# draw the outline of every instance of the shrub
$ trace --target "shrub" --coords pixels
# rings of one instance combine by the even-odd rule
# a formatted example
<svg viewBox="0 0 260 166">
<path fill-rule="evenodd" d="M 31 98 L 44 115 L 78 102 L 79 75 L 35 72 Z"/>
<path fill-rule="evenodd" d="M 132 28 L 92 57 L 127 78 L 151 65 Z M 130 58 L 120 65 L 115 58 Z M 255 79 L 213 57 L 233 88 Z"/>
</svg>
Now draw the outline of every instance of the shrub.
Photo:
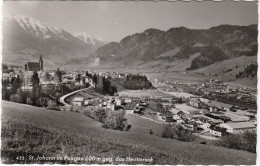
<svg viewBox="0 0 260 166">
<path fill-rule="evenodd" d="M 153 131 L 154 130 L 150 129 L 150 134 L 153 135 Z"/>
<path fill-rule="evenodd" d="M 221 140 L 215 142 L 215 145 L 220 146 L 222 146 L 228 148 L 240 150 L 245 150 L 251 152 L 256 153 L 256 143 L 257 137 L 256 132 L 250 131 L 246 131 L 246 132 L 238 134 L 233 134 L 227 135 L 222 137 Z"/>
<path fill-rule="evenodd" d="M 104 122 L 107 117 L 107 113 L 105 109 L 101 108 L 97 108 L 92 111 L 91 112 L 91 117 L 96 120 L 102 122 Z"/>
<path fill-rule="evenodd" d="M 178 139 L 176 140 L 190 142 L 194 141 L 196 137 L 195 137 L 191 131 L 183 128 L 182 126 L 178 125 L 173 125 L 169 124 L 165 126 L 164 127 L 162 134 L 162 137 L 165 138 Z"/>
<path fill-rule="evenodd" d="M 27 97 L 26 100 L 26 104 L 32 105 L 32 101 L 30 97 Z"/>
<path fill-rule="evenodd" d="M 6 89 L 7 88 L 2 88 L 2 99 L 5 100 L 9 101 L 10 99 L 10 94 L 11 96 L 10 90 Z"/>
<path fill-rule="evenodd" d="M 172 125 L 168 124 L 170 125 L 165 125 L 163 129 L 162 136 L 164 138 L 170 138 L 174 139 L 175 137 L 175 132 L 172 128 Z"/>
<path fill-rule="evenodd" d="M 58 106 L 57 105 L 57 103 L 56 102 L 52 100 L 48 100 L 47 103 L 47 107 L 50 108 Z"/>
<path fill-rule="evenodd" d="M 123 112 L 120 112 L 108 111 L 107 117 L 104 123 L 104 127 L 107 128 L 117 130 L 121 130 L 122 132 L 124 128 L 127 124 L 127 120 L 124 116 L 125 114 L 124 110 Z"/>
<path fill-rule="evenodd" d="M 15 102 L 17 102 L 18 98 L 18 95 L 17 94 L 14 94 L 10 95 L 10 101 Z"/>
<path fill-rule="evenodd" d="M 87 107 L 83 109 L 82 108 L 82 113 L 87 116 L 90 117 L 91 117 L 91 114 L 92 108 Z"/>
<path fill-rule="evenodd" d="M 80 113 L 81 108 L 79 107 L 72 107 L 72 110 L 70 111 Z"/>
</svg>

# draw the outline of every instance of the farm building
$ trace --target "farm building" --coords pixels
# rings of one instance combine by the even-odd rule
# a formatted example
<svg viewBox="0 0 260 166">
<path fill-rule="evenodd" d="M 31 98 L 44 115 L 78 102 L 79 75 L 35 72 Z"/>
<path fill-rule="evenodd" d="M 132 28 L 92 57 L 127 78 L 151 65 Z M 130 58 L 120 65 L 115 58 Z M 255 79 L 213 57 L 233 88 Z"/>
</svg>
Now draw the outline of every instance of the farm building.
<svg viewBox="0 0 260 166">
<path fill-rule="evenodd" d="M 214 135 L 215 136 L 221 137 L 225 135 L 226 133 L 226 129 L 224 128 L 220 128 L 222 127 L 212 125 L 212 126 L 209 127 L 210 134 Z"/>
<path fill-rule="evenodd" d="M 256 126 L 253 124 L 249 122 L 236 122 L 232 123 L 224 123 L 219 125 L 220 127 L 225 128 L 226 128 L 228 133 L 238 133 L 250 130 L 252 130 L 256 129 Z"/>
<path fill-rule="evenodd" d="M 189 105 L 196 108 L 201 109 L 202 107 L 202 102 L 201 102 L 199 97 L 190 97 L 189 101 Z"/>
<path fill-rule="evenodd" d="M 129 98 L 125 98 L 125 103 L 131 103 L 133 101 Z"/>
<path fill-rule="evenodd" d="M 73 100 L 73 104 L 74 106 L 78 106 L 81 107 L 84 103 L 84 98 L 82 97 L 75 97 Z"/>
</svg>

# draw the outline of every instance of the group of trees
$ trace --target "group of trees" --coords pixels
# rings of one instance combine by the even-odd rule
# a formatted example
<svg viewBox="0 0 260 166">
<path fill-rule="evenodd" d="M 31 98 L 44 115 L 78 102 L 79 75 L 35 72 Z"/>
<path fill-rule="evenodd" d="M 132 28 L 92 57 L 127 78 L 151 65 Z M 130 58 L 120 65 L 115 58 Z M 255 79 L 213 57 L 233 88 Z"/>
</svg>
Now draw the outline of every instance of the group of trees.
<svg viewBox="0 0 260 166">
<path fill-rule="evenodd" d="M 231 134 L 223 136 L 220 140 L 215 142 L 215 145 L 222 146 L 228 148 L 240 150 L 244 150 L 249 152 L 256 153 L 257 135 L 255 131 L 246 131 L 246 132 L 238 134 Z"/>
<path fill-rule="evenodd" d="M 193 135 L 192 131 L 185 129 L 180 125 L 168 124 L 169 125 L 165 125 L 162 133 L 162 137 L 164 138 L 168 138 L 175 139 L 181 141 L 191 142 L 195 140 L 196 137 Z"/>
<path fill-rule="evenodd" d="M 118 78 L 112 79 L 112 81 L 114 84 L 119 86 L 124 89 L 138 90 L 141 89 L 148 89 L 152 88 L 152 84 L 147 78 L 145 75 L 141 75 L 127 74 L 129 75 L 125 75 L 127 76 L 123 78 Z"/>
<path fill-rule="evenodd" d="M 106 94 L 112 95 L 117 92 L 118 89 L 130 89 L 135 90 L 144 89 L 148 89 L 152 88 L 152 84 L 147 78 L 145 75 L 133 74 L 129 74 L 122 78 L 113 78 L 109 77 L 107 78 L 99 76 L 98 76 L 95 74 L 93 74 L 93 75 L 87 72 L 86 73 L 85 75 L 93 80 L 93 82 L 96 86 L 97 87 L 96 90 Z"/>
<path fill-rule="evenodd" d="M 97 91 L 102 93 L 111 95 L 112 97 L 116 92 L 117 94 L 117 89 L 116 85 L 113 84 L 109 78 L 106 78 L 102 76 L 98 76 L 95 74 L 91 75 L 93 74 L 88 73 L 88 70 L 85 75 L 87 77 L 88 77 L 92 79 L 94 84 L 95 84 L 96 90 Z"/>
<path fill-rule="evenodd" d="M 40 85 L 40 81 L 37 72 L 34 72 L 31 78 L 32 88 L 32 90 L 30 91 L 23 91 L 21 87 L 23 82 L 19 75 L 16 76 L 18 77 L 13 77 L 10 79 L 8 79 L 2 80 L 2 92 L 3 100 L 5 100 L 20 103 L 28 104 L 36 106 L 48 106 L 49 100 L 50 99 L 46 96 L 48 95 L 42 95 L 42 90 Z M 7 88 L 10 87 L 12 88 Z"/>
<path fill-rule="evenodd" d="M 236 76 L 236 78 L 248 78 L 250 75 L 253 79 L 254 78 L 257 76 L 257 71 L 258 65 L 256 64 L 251 64 L 247 66 L 244 70 L 244 71 L 239 72 Z"/>
<path fill-rule="evenodd" d="M 17 77 L 13 77 L 10 79 L 2 79 L 2 98 L 5 100 L 11 100 L 9 99 L 14 97 L 11 95 L 20 94 L 22 93 L 22 90 L 20 89 L 22 84 L 22 80 L 20 79 L 19 74 Z M 8 89 L 8 85 L 9 87 L 11 84 L 11 89 Z"/>
<path fill-rule="evenodd" d="M 102 84 L 103 89 L 102 90 L 104 94 L 108 94 L 113 96 L 116 92 L 117 94 L 117 89 L 115 85 L 113 85 L 111 81 L 109 79 L 102 77 L 103 81 L 102 80 L 103 86 Z"/>
<path fill-rule="evenodd" d="M 55 73 L 55 77 L 59 85 L 60 83 L 61 85 L 62 79 L 62 73 L 58 67 Z"/>
<path fill-rule="evenodd" d="M 8 68 L 10 67 L 6 64 L 2 64 L 2 71 L 3 73 L 7 73 L 14 72 L 13 68 Z"/>
<path fill-rule="evenodd" d="M 124 115 L 125 115 L 125 112 L 123 111 L 118 112 L 114 111 L 107 110 L 103 108 L 95 108 L 88 107 L 84 108 L 79 108 L 83 110 L 78 111 L 80 112 L 91 118 L 92 118 L 102 123 L 103 123 L 103 127 L 109 129 L 124 131 L 129 131 L 130 128 L 128 124 L 127 125 L 127 120 Z"/>
</svg>

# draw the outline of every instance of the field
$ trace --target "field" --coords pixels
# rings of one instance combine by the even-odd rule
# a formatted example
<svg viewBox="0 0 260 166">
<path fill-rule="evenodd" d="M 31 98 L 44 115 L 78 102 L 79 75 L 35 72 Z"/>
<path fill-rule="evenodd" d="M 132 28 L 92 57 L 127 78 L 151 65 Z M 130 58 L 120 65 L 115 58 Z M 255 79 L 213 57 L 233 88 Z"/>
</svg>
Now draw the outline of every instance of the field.
<svg viewBox="0 0 260 166">
<path fill-rule="evenodd" d="M 152 80 L 157 79 L 159 80 L 162 79 L 165 81 L 174 81 L 191 82 L 204 82 L 206 80 L 213 79 L 216 77 L 210 76 L 211 77 L 203 75 L 190 72 L 145 72 L 147 73 L 142 73 L 148 76 L 146 77 Z"/>
<path fill-rule="evenodd" d="M 209 164 L 217 164 L 238 165 L 242 164 L 251 165 L 256 163 L 256 154 L 250 153 L 243 151 L 234 150 L 208 145 L 203 145 L 195 143 L 191 143 L 168 139 L 164 139 L 155 135 L 150 135 L 147 130 L 151 127 L 158 128 L 141 120 L 129 119 L 129 122 L 132 123 L 133 129 L 129 132 L 110 130 L 102 128 L 100 123 L 79 113 L 55 111 L 30 106 L 26 105 L 2 101 L 2 144 L 1 155 L 3 163 L 54 163 L 54 161 L 28 160 L 29 155 L 50 157 L 55 155 L 56 156 L 86 157 L 91 155 L 103 159 L 99 161 L 97 160 L 86 161 L 76 160 L 65 160 L 55 161 L 55 163 L 82 163 L 89 164 L 93 163 L 134 164 Z M 125 157 L 153 158 L 153 162 L 137 162 L 115 161 L 116 157 L 127 158 Z M 16 160 L 20 156 L 24 156 L 26 160 Z M 148 128 L 140 126 L 150 126 Z"/>
<path fill-rule="evenodd" d="M 153 97 L 157 96 L 166 97 L 172 97 L 172 95 L 167 94 L 157 90 L 124 90 L 126 91 L 117 92 L 121 95 L 122 95 L 130 97 Z"/>
</svg>

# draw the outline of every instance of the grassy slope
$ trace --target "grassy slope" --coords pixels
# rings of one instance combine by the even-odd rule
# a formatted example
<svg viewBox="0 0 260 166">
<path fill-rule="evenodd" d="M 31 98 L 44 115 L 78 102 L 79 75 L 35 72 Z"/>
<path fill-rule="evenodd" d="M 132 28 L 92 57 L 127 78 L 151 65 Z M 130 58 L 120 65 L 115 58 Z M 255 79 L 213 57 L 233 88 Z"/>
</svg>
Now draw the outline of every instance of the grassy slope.
<svg viewBox="0 0 260 166">
<path fill-rule="evenodd" d="M 182 142 L 174 140 L 166 139 L 151 135 L 133 131 L 131 132 L 123 132 L 103 129 L 100 123 L 93 120 L 83 115 L 77 113 L 52 111 L 25 105 L 2 101 L 2 118 L 3 126 L 7 126 L 6 122 L 14 121 L 12 123 L 29 123 L 36 126 L 40 130 L 44 129 L 52 134 L 50 140 L 59 140 L 60 137 L 65 138 L 58 142 L 50 142 L 55 149 L 45 149 L 45 155 L 56 154 L 64 155 L 68 153 L 75 156 L 80 155 L 86 156 L 90 154 L 105 157 L 119 156 L 124 157 L 128 156 L 133 157 L 147 157 L 152 156 L 154 160 L 153 164 L 228 164 L 255 164 L 256 160 L 256 155 L 251 153 L 207 145 L 203 145 L 192 143 Z M 10 141 L 13 139 L 8 139 L 2 138 L 3 143 Z M 27 136 L 33 135 L 30 132 Z M 17 127 L 18 125 L 13 125 Z"/>
<path fill-rule="evenodd" d="M 217 74 L 219 75 L 217 78 L 224 81 L 228 82 L 232 82 L 244 85 L 255 86 L 256 86 L 257 82 L 257 78 L 250 78 L 236 79 L 235 77 L 240 71 L 244 71 L 247 65 L 257 62 L 257 56 L 243 56 L 241 57 L 235 58 L 223 61 L 224 62 L 219 63 L 215 63 L 206 67 L 196 70 L 196 72 L 208 74 L 209 73 L 213 74 Z M 228 69 L 232 69 L 233 70 L 228 72 L 224 73 L 223 72 L 223 71 L 227 71 Z M 236 67 L 237 65 L 237 69 Z"/>
</svg>

